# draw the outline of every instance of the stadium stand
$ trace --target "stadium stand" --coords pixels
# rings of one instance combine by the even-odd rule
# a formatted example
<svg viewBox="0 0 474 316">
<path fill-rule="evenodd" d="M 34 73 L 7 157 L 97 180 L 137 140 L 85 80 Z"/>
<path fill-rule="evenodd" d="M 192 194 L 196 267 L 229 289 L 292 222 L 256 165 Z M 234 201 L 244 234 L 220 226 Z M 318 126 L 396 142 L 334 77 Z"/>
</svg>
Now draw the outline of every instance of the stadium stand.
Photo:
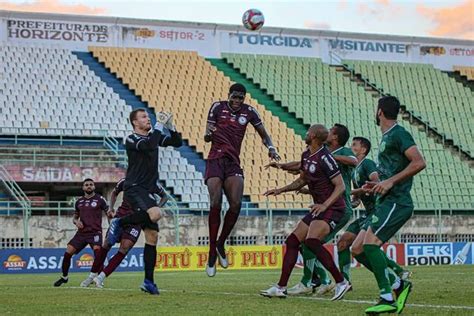
<svg viewBox="0 0 474 316">
<path fill-rule="evenodd" d="M 201 153 L 207 153 L 210 145 L 205 143 L 202 137 L 208 112 L 212 102 L 227 98 L 228 89 L 231 83 L 229 79 L 219 72 L 195 52 L 155 50 L 149 49 L 127 49 L 91 47 L 93 55 L 134 90 L 141 98 L 158 111 L 164 110 L 175 113 L 175 122 L 179 130 L 183 131 L 183 136 Z M 278 183 L 293 181 L 293 176 L 273 170 L 264 170 L 263 166 L 268 162 L 267 151 L 263 146 L 260 138 L 254 130 L 250 129 L 243 144 L 242 153 L 242 165 L 246 173 L 244 194 L 249 195 L 252 202 L 258 202 L 260 207 L 265 207 L 266 198 L 262 196 L 262 192 L 268 188 L 273 188 Z M 248 98 L 247 102 L 258 110 L 281 155 L 283 160 L 292 160 L 299 159 L 304 146 L 302 139 L 252 98 Z M 277 197 L 276 201 L 281 203 L 282 207 L 300 207 L 308 205 L 308 198 L 299 196 L 287 195 Z"/>
<path fill-rule="evenodd" d="M 474 79 L 474 67 L 460 66 L 454 66 L 453 69 L 454 71 L 458 71 L 462 76 L 466 76 L 468 80 L 473 81 Z"/>
<path fill-rule="evenodd" d="M 420 119 L 447 139 L 452 141 L 473 157 L 474 153 L 474 133 L 470 121 L 474 115 L 473 103 L 474 105 L 474 92 L 431 65 L 425 64 L 413 64 L 386 62 L 356 61 L 345 61 L 344 63 L 353 68 L 356 73 L 367 79 L 385 92 L 398 97 L 401 103 L 416 117 Z"/>
<path fill-rule="evenodd" d="M 70 50 L 9 44 L 2 47 L 0 51 L 0 131 L 2 135 L 15 135 L 51 137 L 56 136 L 72 136 L 83 138 L 72 145 L 78 150 L 87 148 L 90 137 L 101 137 L 108 136 L 121 139 L 130 133 L 130 125 L 127 118 L 132 108 L 75 56 Z M 166 180 L 166 186 L 173 189 L 175 194 L 181 195 L 181 200 L 193 208 L 207 207 L 208 199 L 207 189 L 203 183 L 202 174 L 173 148 L 160 148 L 160 176 Z M 33 146 L 22 150 L 22 160 L 33 160 Z M 56 147 L 56 153 L 72 153 L 64 147 Z M 56 158 L 51 155 L 44 160 L 54 165 Z M 12 142 L 4 136 L 0 141 L 5 145 Z M 38 139 L 29 139 L 29 142 L 38 143 Z M 0 155 L 8 158 L 5 151 L 1 151 Z M 10 148 L 10 154 L 15 155 L 14 149 Z M 29 146 L 28 141 L 23 141 L 24 146 Z"/>
<path fill-rule="evenodd" d="M 281 103 L 289 112 L 293 113 L 306 124 L 317 122 L 323 122 L 328 125 L 338 122 L 345 123 L 350 118 L 349 128 L 352 135 L 363 135 L 371 139 L 374 146 L 372 157 L 376 155 L 378 141 L 381 133 L 374 123 L 374 116 L 376 100 L 373 96 L 355 83 L 346 78 L 333 67 L 323 63 L 320 59 L 308 58 L 236 54 L 224 54 L 226 61 L 251 79 Z M 428 166 L 424 172 L 419 174 L 415 182 L 413 193 L 417 209 L 451 209 L 472 209 L 474 192 L 474 171 L 468 164 L 436 142 L 414 126 L 400 119 L 400 124 L 409 130 L 422 149 L 427 160 Z M 448 182 L 450 187 L 445 187 Z"/>
</svg>

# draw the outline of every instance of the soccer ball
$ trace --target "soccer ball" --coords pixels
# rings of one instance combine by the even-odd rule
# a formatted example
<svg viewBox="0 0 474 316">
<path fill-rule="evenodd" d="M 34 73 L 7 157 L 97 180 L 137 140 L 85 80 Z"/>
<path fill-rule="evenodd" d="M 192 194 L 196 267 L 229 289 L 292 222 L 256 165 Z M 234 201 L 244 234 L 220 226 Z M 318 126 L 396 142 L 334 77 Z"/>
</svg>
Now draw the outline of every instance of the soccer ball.
<svg viewBox="0 0 474 316">
<path fill-rule="evenodd" d="M 249 30 L 254 31 L 258 30 L 263 26 L 264 22 L 264 17 L 261 11 L 260 11 L 256 9 L 249 9 L 244 13 L 242 18 L 242 22 L 245 28 Z"/>
</svg>

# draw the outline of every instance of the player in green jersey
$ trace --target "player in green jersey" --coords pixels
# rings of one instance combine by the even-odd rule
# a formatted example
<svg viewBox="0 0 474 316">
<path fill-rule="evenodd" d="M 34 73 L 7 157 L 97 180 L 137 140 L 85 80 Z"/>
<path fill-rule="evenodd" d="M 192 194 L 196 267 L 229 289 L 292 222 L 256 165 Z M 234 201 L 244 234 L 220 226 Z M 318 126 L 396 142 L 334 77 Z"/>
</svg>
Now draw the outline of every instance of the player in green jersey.
<svg viewBox="0 0 474 316">
<path fill-rule="evenodd" d="M 373 272 L 380 290 L 380 299 L 377 304 L 366 309 L 366 314 L 375 314 L 396 312 L 400 313 L 403 309 L 411 289 L 411 282 L 397 279 L 398 284 L 391 285 L 386 257 L 380 248 L 382 244 L 388 241 L 411 217 L 414 209 L 413 203 L 410 193 L 414 176 L 426 167 L 425 160 L 416 145 L 411 134 L 396 122 L 400 108 L 400 104 L 397 98 L 390 96 L 379 98 L 376 114 L 376 121 L 382 132 L 382 138 L 378 150 L 378 162 L 377 166 L 380 182 L 370 181 L 364 185 L 364 189 L 376 195 L 375 211 L 370 220 L 364 240 L 363 253 L 356 258 Z M 392 295 L 392 288 L 396 296 Z"/>
</svg>

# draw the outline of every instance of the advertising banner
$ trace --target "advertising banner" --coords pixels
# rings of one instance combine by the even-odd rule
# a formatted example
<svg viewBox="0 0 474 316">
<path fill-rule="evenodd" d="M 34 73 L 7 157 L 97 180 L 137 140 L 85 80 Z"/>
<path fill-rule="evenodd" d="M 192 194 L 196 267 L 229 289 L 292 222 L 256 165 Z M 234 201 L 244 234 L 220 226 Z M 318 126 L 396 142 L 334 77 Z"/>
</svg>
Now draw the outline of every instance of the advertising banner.
<svg viewBox="0 0 474 316">
<path fill-rule="evenodd" d="M 299 36 L 284 34 L 270 34 L 260 33 L 238 32 L 221 32 L 220 34 L 221 38 L 220 45 L 221 52 L 255 54 L 265 54 L 291 56 L 314 57 L 319 57 L 319 40 L 315 37 Z"/>
<path fill-rule="evenodd" d="M 34 167 L 19 165 L 4 165 L 15 181 L 20 182 L 81 182 L 86 178 L 92 178 L 97 182 L 108 183 L 112 183 L 125 176 L 125 170 L 120 168 L 108 167 L 87 167 L 69 166 L 65 167 L 39 166 Z"/>
<path fill-rule="evenodd" d="M 50 248 L 42 249 L 12 249 L 0 250 L 0 273 L 43 273 L 60 272 L 65 249 Z M 280 269 L 282 264 L 282 246 L 230 246 L 227 248 L 228 254 L 229 268 L 238 269 Z M 181 246 L 179 247 L 158 247 L 158 252 L 156 266 L 156 271 L 191 271 L 204 270 L 208 259 L 208 247 Z M 143 271 L 143 248 L 133 248 L 127 255 L 116 271 Z M 70 272 L 85 272 L 91 269 L 94 258 L 93 251 L 89 248 L 72 257 Z M 108 259 L 115 254 L 118 248 L 113 248 L 108 255 Z"/>
<path fill-rule="evenodd" d="M 281 268 L 283 255 L 283 249 L 279 244 L 274 246 L 229 246 L 226 248 L 229 268 L 240 269 L 277 269 Z M 191 246 L 189 247 L 159 247 L 156 268 L 157 271 L 193 271 L 205 269 L 208 258 L 209 247 L 205 246 L 199 247 Z"/>
<path fill-rule="evenodd" d="M 12 19 L 6 19 L 6 38 L 7 42 L 20 43 L 41 43 L 73 49 L 87 49 L 87 46 L 94 46 L 109 45 L 113 42 L 112 37 L 113 29 L 112 25 L 97 23 L 91 23 L 67 21 L 26 19 Z"/>
<path fill-rule="evenodd" d="M 464 243 L 458 242 L 452 243 L 448 242 L 446 243 L 410 243 L 406 244 L 406 265 L 434 265 L 467 264 L 474 264 L 473 255 L 473 242 Z"/>
<path fill-rule="evenodd" d="M 150 48 L 172 50 L 181 50 L 196 51 L 201 55 L 209 57 L 216 57 L 220 56 L 216 40 L 217 38 L 215 31 L 206 29 L 196 29 L 172 27 L 150 26 L 142 27 L 126 25 L 122 27 L 122 39 L 124 47 Z"/>
<path fill-rule="evenodd" d="M 1 263 L 0 273 L 45 273 L 60 272 L 64 253 L 64 249 L 54 248 L 38 248 L 36 249 L 10 249 L 0 250 L 0 265 Z M 134 248 L 126 256 L 116 271 L 143 271 L 143 248 Z M 70 271 L 73 272 L 88 272 L 92 266 L 94 255 L 91 249 L 87 248 L 72 257 Z M 108 260 L 114 255 L 118 248 L 113 248 L 108 255 Z"/>
</svg>

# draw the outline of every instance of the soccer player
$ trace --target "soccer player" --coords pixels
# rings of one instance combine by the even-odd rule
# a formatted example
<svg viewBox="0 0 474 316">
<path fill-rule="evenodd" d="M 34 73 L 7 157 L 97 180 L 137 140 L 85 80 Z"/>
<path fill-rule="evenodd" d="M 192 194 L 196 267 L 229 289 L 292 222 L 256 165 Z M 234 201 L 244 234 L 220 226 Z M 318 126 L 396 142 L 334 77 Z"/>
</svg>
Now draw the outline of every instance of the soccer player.
<svg viewBox="0 0 474 316">
<path fill-rule="evenodd" d="M 138 108 L 132 111 L 129 117 L 134 133 L 128 136 L 126 140 L 126 148 L 128 159 L 128 166 L 124 186 L 124 198 L 130 205 L 134 212 L 124 217 L 115 218 L 111 221 L 107 237 L 109 244 L 114 245 L 120 238 L 122 229 L 128 225 L 138 225 L 144 228 L 145 238 L 144 258 L 145 274 L 145 279 L 141 289 L 151 294 L 158 295 L 159 291 L 154 281 L 154 270 L 157 255 L 156 248 L 158 237 L 158 221 L 161 217 L 161 211 L 154 196 L 158 179 L 158 146 L 164 147 L 169 146 L 178 147 L 182 145 L 182 138 L 173 125 L 171 115 L 165 124 L 157 122 L 154 129 L 151 128 L 151 121 L 145 109 Z M 169 131 L 170 135 L 165 135 L 165 128 Z"/>
<path fill-rule="evenodd" d="M 81 283 L 81 287 L 88 287 L 93 281 L 97 287 L 102 288 L 104 280 L 118 267 L 127 254 L 135 245 L 140 235 L 142 228 L 138 225 L 128 225 L 123 228 L 123 231 L 120 237 L 120 247 L 116 254 L 111 259 L 106 267 L 103 267 L 107 254 L 113 246 L 108 243 L 107 239 L 105 239 L 99 254 L 95 257 L 93 267 L 88 278 Z M 113 217 L 120 218 L 132 214 L 133 211 L 129 203 L 124 199 L 116 212 L 114 206 L 118 195 L 122 192 L 125 178 L 121 178 L 117 183 L 111 194 L 110 203 L 110 212 Z M 158 183 L 157 188 L 157 194 L 161 197 L 158 207 L 162 207 L 168 201 L 168 196 L 162 187 Z"/>
<path fill-rule="evenodd" d="M 345 185 L 344 200 L 346 205 L 344 215 L 337 224 L 325 238 L 324 243 L 330 242 L 334 237 L 349 221 L 352 216 L 351 197 L 351 174 L 353 169 L 357 164 L 357 159 L 352 151 L 345 146 L 350 136 L 348 128 L 341 124 L 336 124 L 330 129 L 328 137 L 325 143 L 336 161 L 342 176 Z M 313 291 L 312 285 L 313 283 L 313 270 L 318 277 L 321 283 L 317 290 L 317 295 L 323 295 L 331 291 L 335 285 L 331 281 L 324 268 L 314 255 L 304 243 L 301 248 L 304 262 L 304 272 L 301 281 L 287 291 L 289 295 L 295 295 L 309 293 Z M 338 244 L 338 248 L 339 268 L 343 273 L 346 279 L 349 280 L 348 268 L 350 268 L 350 253 L 349 249 L 340 248 L 341 244 Z M 268 167 L 276 167 L 291 172 L 293 172 L 301 166 L 300 162 L 288 162 L 290 163 L 280 164 L 273 163 L 268 165 Z M 309 190 L 302 189 L 298 192 L 310 194 Z M 349 262 L 347 266 L 347 259 Z"/>
<path fill-rule="evenodd" d="M 376 121 L 382 132 L 382 138 L 378 151 L 378 163 L 377 167 L 380 181 L 368 181 L 364 187 L 376 195 L 375 211 L 371 218 L 364 238 L 363 253 L 356 257 L 358 261 L 362 263 L 372 271 L 379 287 L 380 300 L 377 304 L 366 309 L 366 313 L 373 314 L 397 312 L 401 314 L 412 286 L 410 282 L 402 280 L 397 284 L 391 286 L 389 278 L 387 263 L 383 252 L 380 248 L 382 244 L 386 242 L 411 218 L 414 208 L 410 192 L 414 176 L 426 167 L 425 160 L 416 145 L 411 134 L 396 122 L 400 107 L 399 100 L 392 96 L 386 96 L 379 99 L 376 114 Z M 394 289 L 395 297 L 391 294 Z"/>
<path fill-rule="evenodd" d="M 347 248 L 352 246 L 351 251 L 355 258 L 363 251 L 363 242 L 368 224 L 368 220 L 375 210 L 375 195 L 365 191 L 362 187 L 366 182 L 371 181 L 378 182 L 379 179 L 375 162 L 366 157 L 371 150 L 371 144 L 369 140 L 363 137 L 354 137 L 352 143 L 351 149 L 356 155 L 359 162 L 352 175 L 353 187 L 352 194 L 355 200 L 360 200 L 364 206 L 364 211 L 358 219 L 351 223 L 339 240 L 339 242 L 344 242 Z M 402 268 L 394 261 L 386 257 L 388 267 L 397 275 L 402 279 L 408 279 L 410 276 L 410 272 Z M 396 279 L 392 273 L 390 277 L 392 284 Z"/>
<path fill-rule="evenodd" d="M 109 208 L 104 198 L 100 195 L 95 193 L 95 185 L 93 179 L 88 178 L 83 181 L 82 188 L 84 195 L 77 200 L 75 204 L 75 209 L 73 217 L 73 223 L 77 226 L 78 230 L 72 239 L 68 242 L 66 251 L 65 251 L 62 264 L 62 276 L 54 283 L 54 287 L 58 287 L 68 282 L 68 274 L 72 256 L 78 253 L 88 245 L 93 249 L 95 258 L 98 256 L 102 242 L 102 212 L 107 212 Z M 107 215 L 110 216 L 109 212 Z"/>
<path fill-rule="evenodd" d="M 269 297 L 286 297 L 287 293 L 286 289 L 287 283 L 297 259 L 300 246 L 302 242 L 312 251 L 325 268 L 330 272 L 337 283 L 335 293 L 332 300 L 339 300 L 350 290 L 351 286 L 336 266 L 331 255 L 323 246 L 323 241 L 338 224 L 345 215 L 345 204 L 343 196 L 345 186 L 338 166 L 332 155 L 324 143 L 328 137 L 328 130 L 322 125 L 317 124 L 310 127 L 304 140 L 309 147 L 303 152 L 300 165 L 301 169 L 300 176 L 292 183 L 284 187 L 267 191 L 265 195 L 278 195 L 285 192 L 296 191 L 307 185 L 314 202 L 309 213 L 298 223 L 295 229 L 286 240 L 286 248 L 280 280 L 278 284 L 262 292 L 261 295 Z"/>
<path fill-rule="evenodd" d="M 226 269 L 228 265 L 225 249 L 225 242 L 237 221 L 240 211 L 244 185 L 243 171 L 240 165 L 240 152 L 242 143 L 248 123 L 252 124 L 262 139 L 264 144 L 268 149 L 268 154 L 270 158 L 278 161 L 280 158 L 256 110 L 252 107 L 244 103 L 247 89 L 241 84 L 235 83 L 230 87 L 227 101 L 219 101 L 214 103 L 209 111 L 204 139 L 207 142 L 211 142 L 211 147 L 206 164 L 205 182 L 208 187 L 210 198 L 209 227 L 209 254 L 206 269 L 208 277 L 213 277 L 216 273 L 216 262 L 218 257 L 221 266 Z M 229 208 L 224 218 L 224 223 L 219 238 L 217 238 L 220 222 L 220 215 L 222 204 L 222 197 L 223 191 L 229 203 Z"/>
</svg>

